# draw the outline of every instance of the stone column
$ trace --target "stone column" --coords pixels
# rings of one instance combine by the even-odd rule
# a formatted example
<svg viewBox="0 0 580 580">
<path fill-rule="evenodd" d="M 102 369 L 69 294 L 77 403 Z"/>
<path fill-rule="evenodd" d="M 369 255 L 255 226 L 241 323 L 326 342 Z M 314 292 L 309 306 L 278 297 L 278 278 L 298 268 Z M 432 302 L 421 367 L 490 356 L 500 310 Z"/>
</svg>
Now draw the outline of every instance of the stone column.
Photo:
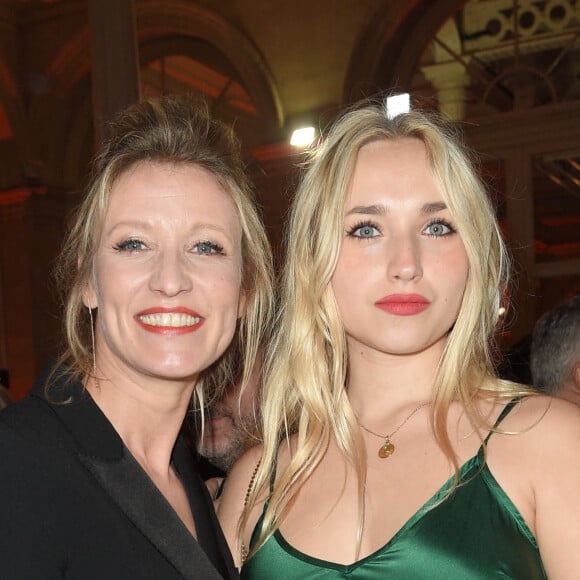
<svg viewBox="0 0 580 580">
<path fill-rule="evenodd" d="M 31 193 L 26 189 L 15 189 L 2 192 L 0 199 L 0 267 L 2 275 L 2 287 L 0 309 L 0 353 L 2 357 L 0 364 L 10 371 L 10 386 L 9 393 L 12 399 L 16 400 L 25 396 L 34 382 L 37 372 L 35 361 L 33 315 L 30 305 L 34 289 L 31 285 L 28 246 L 29 229 L 26 214 L 26 202 Z"/>
<path fill-rule="evenodd" d="M 44 368 L 49 361 L 62 353 L 64 341 L 64 332 L 63 309 L 61 305 L 61 297 L 55 282 L 54 271 L 64 235 L 68 231 L 69 219 L 72 210 L 79 201 L 78 196 L 70 193 L 63 189 L 54 186 L 35 192 L 27 201 L 27 219 L 30 230 L 29 253 L 31 266 L 30 277 L 32 287 L 31 308 L 34 327 L 36 361 L 39 369 Z"/>
<path fill-rule="evenodd" d="M 422 67 L 421 69 L 426 79 L 430 81 L 437 92 L 440 112 L 448 119 L 452 121 L 462 120 L 465 115 L 465 89 L 469 85 L 470 79 L 465 67 L 461 62 L 445 62 Z"/>
<path fill-rule="evenodd" d="M 104 136 L 104 124 L 119 111 L 140 99 L 139 63 L 134 6 L 134 0 L 88 0 L 92 54 L 92 85 L 95 137 L 98 145 Z"/>
</svg>

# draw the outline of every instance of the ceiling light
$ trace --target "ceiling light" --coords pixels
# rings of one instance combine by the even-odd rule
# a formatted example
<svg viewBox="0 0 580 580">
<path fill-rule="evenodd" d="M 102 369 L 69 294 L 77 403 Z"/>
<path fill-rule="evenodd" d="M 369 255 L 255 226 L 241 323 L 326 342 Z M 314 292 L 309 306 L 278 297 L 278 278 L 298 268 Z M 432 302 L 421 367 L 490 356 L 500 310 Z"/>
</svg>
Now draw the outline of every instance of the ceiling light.
<svg viewBox="0 0 580 580">
<path fill-rule="evenodd" d="M 291 137 L 290 142 L 291 146 L 302 147 L 306 147 L 310 145 L 314 141 L 315 137 L 315 131 L 314 127 L 310 126 L 308 127 L 304 127 L 294 130 Z"/>
<path fill-rule="evenodd" d="M 402 94 L 393 95 L 386 98 L 385 105 L 386 113 L 388 118 L 392 119 L 397 116 L 404 113 L 408 113 L 410 110 L 410 97 L 409 93 L 400 93 Z"/>
</svg>

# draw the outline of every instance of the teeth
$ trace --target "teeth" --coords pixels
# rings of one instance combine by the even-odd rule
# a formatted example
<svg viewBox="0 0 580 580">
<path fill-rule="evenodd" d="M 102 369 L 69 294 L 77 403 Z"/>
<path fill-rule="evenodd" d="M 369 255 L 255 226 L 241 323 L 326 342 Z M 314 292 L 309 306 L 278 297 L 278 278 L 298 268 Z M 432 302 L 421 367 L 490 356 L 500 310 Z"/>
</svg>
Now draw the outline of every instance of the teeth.
<svg viewBox="0 0 580 580">
<path fill-rule="evenodd" d="M 183 327 L 192 326 L 196 324 L 200 321 L 200 317 L 196 317 L 183 313 L 161 313 L 155 314 L 142 315 L 139 317 L 142 322 L 150 326 L 165 327 Z"/>
</svg>

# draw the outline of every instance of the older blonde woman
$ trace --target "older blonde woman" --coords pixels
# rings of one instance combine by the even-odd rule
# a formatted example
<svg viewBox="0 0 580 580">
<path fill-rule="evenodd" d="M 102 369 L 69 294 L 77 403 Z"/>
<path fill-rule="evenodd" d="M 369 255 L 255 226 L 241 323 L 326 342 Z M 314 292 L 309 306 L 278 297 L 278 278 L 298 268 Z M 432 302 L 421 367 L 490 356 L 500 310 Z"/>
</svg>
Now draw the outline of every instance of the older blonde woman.
<svg viewBox="0 0 580 580">
<path fill-rule="evenodd" d="M 268 322 L 271 297 L 270 255 L 266 237 L 250 195 L 236 141 L 230 129 L 209 117 L 207 110 L 183 98 L 165 97 L 140 103 L 123 112 L 110 128 L 110 137 L 96 158 L 92 179 L 67 240 L 60 264 L 60 276 L 66 284 L 66 324 L 68 348 L 58 366 L 42 379 L 32 396 L 2 412 L 0 423 L 0 491 L 6 506 L 0 518 L 3 533 L 2 576 L 8 578 L 61 578 L 85 580 L 109 578 L 210 579 L 238 577 L 204 485 L 197 473 L 191 454 L 179 437 L 182 422 L 193 400 L 203 403 L 205 385 L 226 384 L 230 366 L 228 346 L 237 328 L 249 368 L 253 363 L 262 327 Z"/>
</svg>

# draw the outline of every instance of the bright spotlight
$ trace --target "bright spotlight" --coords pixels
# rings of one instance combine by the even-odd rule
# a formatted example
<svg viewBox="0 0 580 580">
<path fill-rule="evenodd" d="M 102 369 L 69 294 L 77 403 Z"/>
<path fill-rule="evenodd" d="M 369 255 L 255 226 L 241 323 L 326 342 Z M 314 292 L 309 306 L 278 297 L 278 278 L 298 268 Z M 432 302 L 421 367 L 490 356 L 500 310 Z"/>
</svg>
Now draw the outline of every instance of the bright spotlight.
<svg viewBox="0 0 580 580">
<path fill-rule="evenodd" d="M 391 119 L 401 114 L 406 113 L 410 111 L 410 97 L 409 93 L 400 93 L 402 94 L 393 95 L 387 98 L 385 104 L 386 113 L 388 118 Z"/>
<path fill-rule="evenodd" d="M 305 127 L 294 130 L 291 137 L 290 144 L 297 147 L 306 147 L 310 145 L 315 139 L 315 131 L 314 127 L 310 126 L 311 127 Z"/>
</svg>

